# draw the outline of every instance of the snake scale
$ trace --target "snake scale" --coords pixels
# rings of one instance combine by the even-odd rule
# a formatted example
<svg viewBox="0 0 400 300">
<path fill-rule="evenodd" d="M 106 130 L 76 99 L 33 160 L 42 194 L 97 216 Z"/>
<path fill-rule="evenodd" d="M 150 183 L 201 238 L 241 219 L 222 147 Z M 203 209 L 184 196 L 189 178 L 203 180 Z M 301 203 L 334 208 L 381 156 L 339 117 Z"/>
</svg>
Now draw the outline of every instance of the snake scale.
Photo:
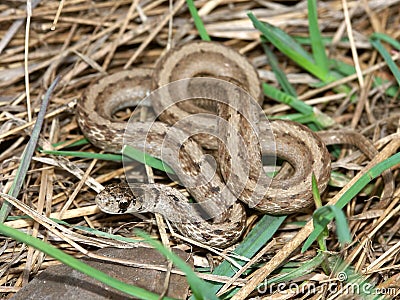
<svg viewBox="0 0 400 300">
<path fill-rule="evenodd" d="M 109 152 L 120 153 L 124 144 L 128 144 L 166 162 L 174 171 L 180 183 L 186 188 L 197 204 L 189 203 L 186 197 L 176 189 L 160 184 L 137 183 L 133 185 L 115 184 L 107 186 L 96 198 L 96 203 L 104 212 L 111 213 L 149 212 L 162 214 L 185 236 L 210 246 L 226 247 L 236 242 L 241 236 L 245 227 L 246 215 L 244 208 L 238 199 L 259 211 L 271 214 L 286 214 L 298 212 L 312 204 L 311 183 L 311 173 L 315 174 L 320 192 L 324 191 L 329 180 L 331 159 L 325 144 L 342 143 L 356 144 L 369 158 L 377 154 L 370 148 L 370 142 L 361 135 L 353 132 L 324 132 L 317 134 L 300 124 L 289 121 L 278 120 L 270 121 L 258 120 L 252 110 L 253 104 L 243 100 L 234 87 L 225 101 L 214 106 L 200 101 L 185 101 L 172 106 L 167 97 L 157 97 L 151 104 L 159 120 L 150 122 L 136 122 L 128 124 L 113 119 L 113 114 L 124 107 L 133 106 L 148 95 L 150 91 L 184 78 L 214 78 L 232 83 L 248 92 L 260 105 L 263 100 L 261 85 L 256 71 L 246 58 L 230 48 L 217 43 L 196 41 L 172 49 L 159 59 L 154 70 L 142 68 L 119 72 L 103 78 L 99 82 L 89 86 L 77 105 L 77 121 L 85 136 L 96 146 Z M 272 179 L 264 174 L 262 157 L 274 154 L 291 165 L 291 175 L 279 173 Z M 218 149 L 216 157 L 218 169 L 205 157 L 205 149 Z M 222 138 L 216 139 L 204 133 L 221 128 Z M 192 89 L 211 90 L 207 83 L 201 82 Z M 236 101 L 236 105 L 241 109 L 233 109 L 230 101 Z M 195 123 L 190 117 L 194 114 L 199 117 Z M 218 116 L 219 124 L 210 115 Z M 221 126 L 225 122 L 229 126 Z"/>
</svg>

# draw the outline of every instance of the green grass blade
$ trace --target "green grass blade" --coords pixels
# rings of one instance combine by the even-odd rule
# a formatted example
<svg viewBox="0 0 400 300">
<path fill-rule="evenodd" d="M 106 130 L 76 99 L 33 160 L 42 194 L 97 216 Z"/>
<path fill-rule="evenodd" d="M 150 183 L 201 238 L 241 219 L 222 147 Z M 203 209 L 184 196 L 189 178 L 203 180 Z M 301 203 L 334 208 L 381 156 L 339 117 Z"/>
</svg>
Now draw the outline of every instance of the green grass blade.
<svg viewBox="0 0 400 300">
<path fill-rule="evenodd" d="M 390 97 L 398 97 L 399 95 L 399 86 L 394 83 L 393 82 L 393 86 L 389 86 L 388 88 L 385 88 L 385 94 Z M 388 80 L 377 77 L 378 78 L 374 78 L 373 86 L 376 87 L 378 87 L 389 82 Z"/>
<path fill-rule="evenodd" d="M 187 5 L 190 13 L 194 21 L 194 23 L 197 29 L 202 40 L 207 41 L 211 41 L 211 39 L 208 34 L 204 26 L 204 24 L 198 13 L 197 8 L 196 8 L 193 0 L 186 0 Z"/>
<path fill-rule="evenodd" d="M 287 273 L 274 277 L 263 283 L 262 283 L 260 287 L 265 286 L 265 284 L 273 284 L 285 282 L 289 282 L 290 281 L 306 275 L 310 273 L 320 266 L 323 262 L 325 258 L 325 255 L 321 252 L 319 252 L 314 258 L 301 264 L 301 266 Z"/>
<path fill-rule="evenodd" d="M 345 261 L 339 256 L 336 256 L 337 260 L 334 260 L 332 275 L 334 275 L 330 277 L 342 278 L 340 280 L 342 287 L 342 291 L 349 290 L 351 289 L 356 292 L 359 299 L 366 299 L 370 300 L 375 299 L 390 299 L 386 296 L 394 296 L 395 289 L 392 290 L 392 293 L 388 293 L 386 294 L 381 292 L 376 288 L 374 283 L 365 276 L 358 273 Z"/>
<path fill-rule="evenodd" d="M 130 238 L 125 237 L 118 235 L 113 234 L 92 228 L 89 227 L 76 225 L 76 226 L 70 224 L 64 220 L 60 220 L 55 218 L 50 218 L 51 221 L 69 228 L 76 229 L 86 233 L 89 233 L 93 235 L 104 237 L 111 239 L 128 243 L 135 243 L 142 242 L 142 240 L 137 240 Z M 27 215 L 22 215 L 18 216 L 8 216 L 7 221 L 19 220 L 24 219 L 32 220 L 32 217 Z"/>
<path fill-rule="evenodd" d="M 317 210 L 322 207 L 322 203 L 319 190 L 318 187 L 318 183 L 314 173 L 313 171 L 312 176 L 312 189 L 313 197 Z M 329 232 L 327 227 L 325 227 L 322 232 L 317 238 L 317 240 L 320 250 L 324 252 L 327 251 L 326 240 L 326 239 L 329 235 Z M 328 274 L 329 272 L 329 268 L 328 264 L 326 260 L 324 260 L 321 266 L 325 273 Z M 314 223 L 314 228 L 317 224 L 316 223 L 317 218 L 316 217 L 313 219 Z"/>
<path fill-rule="evenodd" d="M 112 239 L 114 240 L 133 244 L 142 242 L 142 240 L 130 238 L 118 235 L 113 234 L 99 230 L 84 226 L 73 226 L 65 222 L 59 220 L 51 219 L 54 221 L 61 224 L 71 227 L 71 228 L 79 230 L 83 232 L 89 233 L 93 235 L 104 237 L 108 239 Z"/>
<path fill-rule="evenodd" d="M 356 72 L 356 71 L 355 67 L 346 63 L 334 59 L 330 59 L 329 62 L 330 68 L 335 70 L 340 74 L 345 76 L 349 76 L 355 74 Z"/>
<path fill-rule="evenodd" d="M 158 295 L 138 287 L 132 286 L 113 278 L 102 272 L 80 261 L 58 249 L 40 240 L 3 224 L 0 224 L 0 233 L 33 247 L 65 264 L 72 268 L 106 284 L 107 285 L 131 296 L 137 297 L 141 299 L 146 299 L 155 300 L 160 299 Z"/>
<path fill-rule="evenodd" d="M 290 83 L 282 69 L 280 68 L 277 60 L 275 55 L 274 54 L 265 43 L 266 42 L 262 42 L 261 44 L 264 51 L 268 59 L 268 61 L 275 75 L 278 82 L 282 88 L 284 92 L 294 97 L 297 97 L 297 94 L 294 88 Z"/>
<path fill-rule="evenodd" d="M 208 289 L 206 287 L 207 284 L 195 274 L 191 268 L 180 258 L 169 250 L 164 247 L 160 242 L 154 240 L 142 231 L 136 230 L 136 234 L 144 239 L 145 241 L 170 260 L 180 269 L 185 273 L 188 282 L 190 286 L 195 299 L 204 299 L 217 300 L 218 297 Z"/>
<path fill-rule="evenodd" d="M 260 31 L 263 35 L 265 39 L 269 41 L 283 53 L 303 68 L 318 78 L 324 81 L 331 79 L 326 77 L 326 73 L 316 64 L 311 56 L 293 39 L 288 35 L 282 31 L 266 23 L 261 22 L 249 11 L 248 16 L 253 23 L 254 27 Z"/>
<path fill-rule="evenodd" d="M 13 197 L 17 197 L 23 184 L 34 152 L 36 148 L 36 146 L 43 123 L 47 108 L 51 95 L 53 91 L 60 79 L 60 76 L 57 76 L 48 89 L 46 93 L 42 103 L 34 126 L 32 132 L 31 137 L 26 147 L 23 152 L 20 164 L 16 173 L 15 178 L 8 194 Z M 4 223 L 6 219 L 12 208 L 11 204 L 5 201 L 2 206 L 0 210 L 0 223 Z"/>
<path fill-rule="evenodd" d="M 383 33 L 380 33 L 376 32 L 372 34 L 370 38 L 373 39 L 380 40 L 385 42 L 391 45 L 398 50 L 400 50 L 400 42 Z"/>
<path fill-rule="evenodd" d="M 325 223 L 325 219 L 327 218 L 336 220 L 336 226 L 337 234 L 340 244 L 342 245 L 346 243 L 351 242 L 351 237 L 349 228 L 347 220 L 342 210 L 335 206 L 330 205 L 318 208 L 314 213 L 313 216 L 314 227 L 322 227 Z"/>
<path fill-rule="evenodd" d="M 366 174 L 362 175 L 358 181 L 348 189 L 338 201 L 334 206 L 341 209 L 347 204 L 370 182 L 374 179 L 381 175 L 382 172 L 400 163 L 400 153 L 396 153 L 387 159 L 377 164 L 369 170 Z M 313 231 L 305 242 L 302 248 L 302 252 L 305 252 L 309 247 L 322 232 L 323 230 L 332 219 L 334 214 L 331 212 L 320 221 L 317 225 L 318 227 L 313 229 Z"/>
<path fill-rule="evenodd" d="M 254 16 L 252 12 L 248 12 L 248 16 L 252 22 L 254 27 L 260 31 L 265 39 L 270 42 L 276 47 L 289 57 L 293 57 L 295 62 L 304 60 L 308 62 L 313 64 L 315 63 L 313 57 L 298 43 L 290 36 L 285 32 L 279 28 L 271 25 L 268 23 L 260 21 Z M 298 55 L 289 56 L 285 53 L 291 53 L 295 51 Z"/>
<path fill-rule="evenodd" d="M 271 85 L 264 83 L 262 85 L 264 94 L 268 97 L 273 99 L 281 103 L 289 105 L 291 107 L 301 113 L 305 115 L 312 115 L 314 111 L 313 112 L 313 107 L 296 98 L 285 93 L 279 90 Z"/>
<path fill-rule="evenodd" d="M 147 165 L 153 168 L 172 174 L 175 172 L 164 162 L 146 153 L 140 151 L 127 145 L 123 148 L 122 155 L 118 154 L 106 154 L 89 152 L 75 151 L 71 151 L 41 150 L 42 153 L 54 155 L 66 156 L 70 156 L 74 157 L 95 159 L 111 161 L 120 161 L 123 159 L 127 159 L 134 160 Z"/>
<path fill-rule="evenodd" d="M 81 139 L 76 141 L 72 143 L 67 145 L 67 146 L 61 148 L 69 148 L 76 147 L 84 145 L 89 144 L 89 140 L 87 138 L 83 138 Z M 67 144 L 68 141 L 63 141 L 56 143 L 52 144 L 53 147 L 59 147 L 63 145 L 63 144 Z"/>
<path fill-rule="evenodd" d="M 122 151 L 123 158 L 137 161 L 147 165 L 151 167 L 171 174 L 175 174 L 174 173 L 173 169 L 164 162 L 146 153 L 140 151 L 127 145 L 125 145 Z"/>
<path fill-rule="evenodd" d="M 400 152 L 395 154 L 381 162 L 377 164 L 373 167 L 357 181 L 357 183 L 353 185 L 350 189 L 346 191 L 343 195 L 338 201 L 335 206 L 342 208 L 353 198 L 369 183 L 374 179 L 381 175 L 384 171 L 400 163 Z"/>
<path fill-rule="evenodd" d="M 313 55 L 316 65 L 318 65 L 324 78 L 328 78 L 329 66 L 329 61 L 327 57 L 318 24 L 317 4 L 317 0 L 308 0 L 308 15 L 309 29 L 311 44 Z"/>
<path fill-rule="evenodd" d="M 400 71 L 396 63 L 392 59 L 390 54 L 385 48 L 380 41 L 380 40 L 374 36 L 370 38 L 370 42 L 375 49 L 379 52 L 386 62 L 387 65 L 396 79 L 397 82 L 400 87 Z"/>
<path fill-rule="evenodd" d="M 330 62 L 331 69 L 333 69 L 339 73 L 340 75 L 349 76 L 355 74 L 355 67 L 342 62 L 331 59 Z M 385 94 L 389 96 L 390 97 L 394 97 L 398 95 L 398 87 L 392 86 L 393 87 L 385 88 Z M 384 84 L 389 82 L 388 80 L 380 78 L 381 77 L 374 77 L 373 82 L 373 87 L 378 87 Z M 342 76 L 337 75 L 338 78 Z M 330 71 L 333 72 L 335 71 Z"/>
<path fill-rule="evenodd" d="M 312 191 L 315 204 L 317 208 L 322 207 L 322 203 L 318 187 L 318 183 L 314 173 L 312 173 Z"/>
<path fill-rule="evenodd" d="M 328 116 L 308 105 L 302 101 L 281 91 L 270 85 L 263 83 L 262 85 L 264 94 L 268 97 L 273 99 L 277 101 L 288 105 L 306 116 L 308 120 L 314 122 L 320 128 L 325 128 L 334 125 L 334 120 Z"/>
<path fill-rule="evenodd" d="M 264 215 L 257 223 L 254 227 L 246 237 L 237 247 L 234 251 L 235 254 L 245 257 L 250 258 L 254 256 L 274 235 L 281 225 L 286 218 L 286 216 L 278 216 Z M 224 261 L 216 267 L 212 274 L 217 275 L 229 276 L 230 277 L 235 274 L 236 270 L 229 261 Z M 216 294 L 223 284 L 217 283 L 213 284 L 208 282 L 207 288 L 215 294 Z M 237 264 L 243 265 L 247 262 L 239 260 Z"/>
</svg>

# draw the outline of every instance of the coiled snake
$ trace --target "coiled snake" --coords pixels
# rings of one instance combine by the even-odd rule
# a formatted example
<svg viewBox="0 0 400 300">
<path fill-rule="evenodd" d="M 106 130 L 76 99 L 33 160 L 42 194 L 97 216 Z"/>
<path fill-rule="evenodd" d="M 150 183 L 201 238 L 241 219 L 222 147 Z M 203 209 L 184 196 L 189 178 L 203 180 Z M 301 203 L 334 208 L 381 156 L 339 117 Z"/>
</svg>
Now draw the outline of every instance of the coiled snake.
<svg viewBox="0 0 400 300">
<path fill-rule="evenodd" d="M 276 120 L 269 122 L 259 119 L 252 109 L 263 99 L 260 83 L 256 70 L 245 58 L 230 48 L 211 42 L 193 42 L 170 51 L 159 60 L 154 70 L 139 68 L 129 71 L 123 71 L 106 77 L 89 87 L 77 105 L 77 121 L 85 136 L 95 145 L 107 151 L 120 153 L 124 143 L 165 161 L 174 170 L 177 177 L 197 202 L 197 206 L 191 203 L 176 189 L 159 184 L 136 183 L 130 187 L 122 184 L 107 186 L 96 198 L 96 204 L 107 213 L 150 212 L 162 214 L 183 234 L 195 240 L 212 246 L 225 247 L 234 243 L 240 238 L 245 226 L 246 215 L 243 206 L 237 199 L 260 211 L 272 214 L 285 214 L 297 212 L 312 204 L 311 183 L 311 173 L 315 174 L 320 192 L 325 190 L 330 174 L 330 155 L 323 140 L 329 143 L 354 143 L 370 157 L 376 154 L 368 141 L 359 134 L 342 132 L 323 132 L 318 135 L 302 125 L 294 122 Z M 195 95 L 200 89 L 206 96 L 222 83 L 220 79 L 234 83 L 229 85 L 218 106 L 218 116 L 208 110 L 210 105 L 202 105 L 202 101 L 186 101 L 172 106 L 171 97 L 151 97 L 153 108 L 158 118 L 155 122 L 118 122 L 112 118 L 113 113 L 124 107 L 135 105 L 153 90 L 180 79 L 200 77 L 189 82 L 183 81 L 180 87 L 186 84 L 193 91 L 188 94 Z M 262 156 L 278 156 L 292 165 L 292 173 L 289 177 L 279 173 L 272 179 L 266 175 L 263 169 Z M 203 148 L 218 149 L 217 162 L 219 170 L 206 158 Z M 216 132 L 220 133 L 217 139 L 203 132 Z M 238 86 L 248 92 L 256 101 L 243 92 Z M 193 112 L 197 119 L 189 118 Z M 205 215 L 213 219 L 205 221 Z M 218 78 L 211 81 L 208 77 Z"/>
</svg>

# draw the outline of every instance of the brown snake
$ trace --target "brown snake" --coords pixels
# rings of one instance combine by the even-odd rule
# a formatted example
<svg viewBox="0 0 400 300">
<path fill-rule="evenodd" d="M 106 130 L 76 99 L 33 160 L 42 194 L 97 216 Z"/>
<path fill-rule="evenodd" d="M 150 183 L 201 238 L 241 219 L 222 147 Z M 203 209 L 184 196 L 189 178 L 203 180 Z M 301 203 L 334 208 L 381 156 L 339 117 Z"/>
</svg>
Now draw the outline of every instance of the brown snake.
<svg viewBox="0 0 400 300">
<path fill-rule="evenodd" d="M 232 49 L 210 42 L 195 42 L 173 49 L 160 59 L 154 71 L 146 68 L 120 72 L 106 77 L 89 87 L 77 106 L 77 121 L 86 137 L 95 145 L 109 152 L 120 153 L 124 143 L 165 161 L 174 170 L 177 177 L 200 206 L 192 204 L 176 189 L 159 184 L 148 184 L 138 183 L 129 187 L 123 184 L 107 186 L 96 198 L 96 202 L 103 211 L 109 213 L 147 212 L 160 213 L 174 225 L 182 234 L 195 240 L 212 246 L 225 247 L 236 242 L 244 230 L 246 217 L 244 207 L 235 200 L 239 199 L 257 210 L 272 214 L 285 214 L 297 212 L 312 204 L 311 183 L 311 174 L 315 173 L 321 193 L 325 190 L 330 174 L 330 155 L 322 139 L 328 144 L 343 143 L 356 144 L 369 158 L 377 153 L 369 141 L 359 134 L 351 132 L 324 132 L 318 135 L 304 126 L 294 122 L 274 120 L 269 123 L 254 117 L 251 104 L 244 102 L 236 87 L 228 92 L 230 100 L 218 104 L 219 123 L 212 120 L 208 105 L 186 101 L 172 106 L 167 97 L 158 97 L 159 102 L 152 101 L 153 108 L 160 121 L 127 123 L 114 120 L 111 115 L 122 108 L 135 105 L 153 89 L 183 78 L 201 77 L 212 77 L 226 80 L 240 86 L 261 103 L 263 99 L 257 72 L 247 60 Z M 262 155 L 275 155 L 293 166 L 290 178 L 279 173 L 271 180 L 263 170 Z M 218 149 L 218 161 L 220 172 L 215 172 L 215 168 L 204 156 L 203 147 Z M 200 133 L 213 131 L 220 128 L 219 148 L 215 139 Z M 195 91 L 199 89 L 212 90 L 208 85 L 199 79 L 199 86 L 190 86 Z M 194 123 L 189 117 L 192 112 L 200 116 Z M 212 222 L 204 220 L 204 215 L 212 216 Z M 233 109 L 231 103 L 235 102 L 240 111 Z M 275 139 L 275 143 L 271 142 L 270 129 Z M 229 125 L 224 127 L 224 121 Z"/>
</svg>

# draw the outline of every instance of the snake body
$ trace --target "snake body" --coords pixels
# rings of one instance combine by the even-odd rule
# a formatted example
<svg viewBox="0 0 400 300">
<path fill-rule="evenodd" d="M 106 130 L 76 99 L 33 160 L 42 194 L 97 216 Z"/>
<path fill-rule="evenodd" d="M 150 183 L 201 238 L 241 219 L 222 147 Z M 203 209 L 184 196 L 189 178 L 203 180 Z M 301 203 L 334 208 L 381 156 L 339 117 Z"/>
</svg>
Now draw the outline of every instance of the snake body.
<svg viewBox="0 0 400 300">
<path fill-rule="evenodd" d="M 326 188 L 330 173 L 330 155 L 320 137 L 303 125 L 294 122 L 277 120 L 269 122 L 253 120 L 258 126 L 254 129 L 244 115 L 251 119 L 252 112 L 241 114 L 232 109 L 228 102 L 218 105 L 218 116 L 229 124 L 224 141 L 219 141 L 218 163 L 221 171 L 217 173 L 211 163 L 204 159 L 204 148 L 216 148 L 216 140 L 200 134 L 193 137 L 184 131 L 197 132 L 195 126 L 219 127 L 218 123 L 205 119 L 204 123 L 184 121 L 197 106 L 187 103 L 172 106 L 166 99 L 161 98 L 159 103 L 152 103 L 154 109 L 159 116 L 160 121 L 150 122 L 135 122 L 126 130 L 127 124 L 112 119 L 113 113 L 123 107 L 135 105 L 153 89 L 185 77 L 209 76 L 233 82 L 247 91 L 258 101 L 262 101 L 260 85 L 256 71 L 246 59 L 231 49 L 211 42 L 195 42 L 172 50 L 160 59 L 154 71 L 141 68 L 117 73 L 106 77 L 89 87 L 77 106 L 77 121 L 83 132 L 93 144 L 107 151 L 120 153 L 124 142 L 166 162 L 175 172 L 179 180 L 196 200 L 198 206 L 188 203 L 186 198 L 178 190 L 158 184 L 112 185 L 105 188 L 96 198 L 96 202 L 101 209 L 108 213 L 150 212 L 162 214 L 183 234 L 195 240 L 212 246 L 225 247 L 236 242 L 244 230 L 246 217 L 244 208 L 237 198 L 258 210 L 272 214 L 284 214 L 297 212 L 312 204 L 311 183 L 311 173 L 315 174 L 321 193 Z M 267 155 L 276 151 L 277 156 L 288 162 L 292 167 L 293 173 L 289 178 L 279 174 L 271 180 L 262 170 L 262 154 Z M 251 110 L 251 103 L 238 103 L 244 111 Z M 263 134 L 272 130 L 276 142 L 271 144 L 270 136 Z M 237 174 L 247 169 L 246 181 Z M 246 145 L 245 150 L 237 146 L 241 141 Z M 168 125 L 183 121 L 181 127 Z M 212 220 L 205 221 L 204 215 L 211 216 Z M 178 147 L 178 152 L 168 151 Z"/>
</svg>

